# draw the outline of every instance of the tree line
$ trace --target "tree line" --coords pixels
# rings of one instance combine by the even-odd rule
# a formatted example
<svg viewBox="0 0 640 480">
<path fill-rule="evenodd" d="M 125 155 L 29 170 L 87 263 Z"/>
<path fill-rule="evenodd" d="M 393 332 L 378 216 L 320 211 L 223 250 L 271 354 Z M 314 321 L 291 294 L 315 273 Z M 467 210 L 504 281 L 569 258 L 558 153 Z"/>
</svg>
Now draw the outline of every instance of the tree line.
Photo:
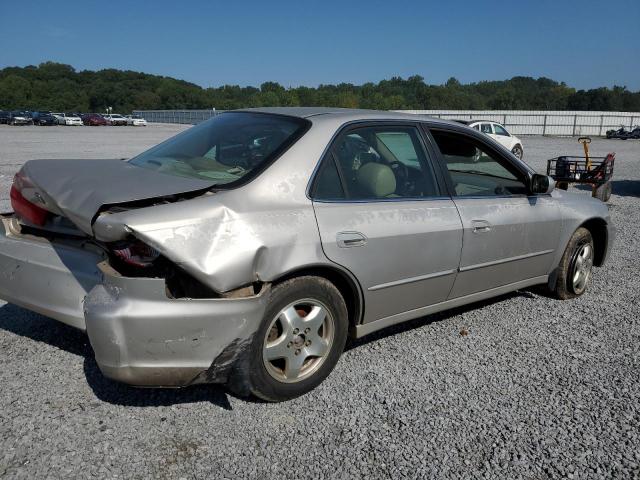
<svg viewBox="0 0 640 480">
<path fill-rule="evenodd" d="M 634 92 L 620 86 L 581 90 L 574 89 L 563 83 L 546 78 L 516 77 L 502 81 L 486 81 L 464 84 L 452 77 L 443 85 L 428 85 L 422 76 L 415 75 L 404 79 L 399 77 L 357 85 L 346 83 L 308 87 L 303 86 L 286 88 L 275 82 L 266 82 L 257 87 L 230 85 L 204 88 L 192 83 L 168 77 L 114 69 L 76 71 L 72 66 L 53 62 L 46 62 L 37 66 L 9 67 L 0 70 L 0 109 L 9 110 L 18 109 L 87 112 L 103 112 L 109 106 L 116 112 L 126 113 L 136 109 L 200 109 L 215 108 L 221 110 L 266 106 L 324 106 L 391 110 L 395 109 L 556 110 L 640 111 L 640 91 Z"/>
</svg>

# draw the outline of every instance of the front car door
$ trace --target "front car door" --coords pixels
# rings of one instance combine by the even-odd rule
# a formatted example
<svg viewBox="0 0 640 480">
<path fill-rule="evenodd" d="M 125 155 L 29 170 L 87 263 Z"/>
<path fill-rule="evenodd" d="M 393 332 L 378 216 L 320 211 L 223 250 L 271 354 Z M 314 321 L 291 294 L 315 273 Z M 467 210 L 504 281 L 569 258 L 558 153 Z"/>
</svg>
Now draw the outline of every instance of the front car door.
<svg viewBox="0 0 640 480">
<path fill-rule="evenodd" d="M 558 237 L 561 227 L 561 213 L 556 201 L 549 195 L 529 195 L 528 177 L 530 173 L 524 165 L 516 163 L 499 152 L 477 135 L 452 129 L 433 127 L 430 136 L 440 152 L 440 163 L 449 183 L 449 187 L 461 217 L 464 229 L 462 254 L 458 274 L 450 296 L 451 299 L 534 278 L 543 277 L 551 271 Z"/>
<path fill-rule="evenodd" d="M 423 134 L 417 125 L 409 123 L 378 124 L 368 123 L 346 127 L 335 139 L 322 161 L 310 190 L 324 252 L 329 259 L 351 271 L 361 284 L 365 300 L 364 323 L 386 318 L 446 300 L 456 277 L 462 243 L 462 224 L 454 202 L 444 191 L 444 180 L 425 147 Z"/>
<path fill-rule="evenodd" d="M 492 124 L 494 133 L 491 138 L 493 138 L 510 151 L 512 147 L 512 137 L 502 125 L 496 124 Z"/>
</svg>

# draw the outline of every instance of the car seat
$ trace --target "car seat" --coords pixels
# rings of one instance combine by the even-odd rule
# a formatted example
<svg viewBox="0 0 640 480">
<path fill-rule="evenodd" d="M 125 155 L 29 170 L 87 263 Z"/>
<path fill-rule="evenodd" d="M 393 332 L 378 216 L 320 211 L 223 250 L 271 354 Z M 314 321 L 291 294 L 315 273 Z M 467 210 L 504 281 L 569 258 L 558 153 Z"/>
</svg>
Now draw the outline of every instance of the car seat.
<svg viewBox="0 0 640 480">
<path fill-rule="evenodd" d="M 378 198 L 386 198 L 395 197 L 396 183 L 396 179 L 392 169 L 388 166 L 383 164 L 370 162 L 363 164 L 358 170 L 356 176 L 357 184 L 361 194 L 367 197 Z"/>
</svg>

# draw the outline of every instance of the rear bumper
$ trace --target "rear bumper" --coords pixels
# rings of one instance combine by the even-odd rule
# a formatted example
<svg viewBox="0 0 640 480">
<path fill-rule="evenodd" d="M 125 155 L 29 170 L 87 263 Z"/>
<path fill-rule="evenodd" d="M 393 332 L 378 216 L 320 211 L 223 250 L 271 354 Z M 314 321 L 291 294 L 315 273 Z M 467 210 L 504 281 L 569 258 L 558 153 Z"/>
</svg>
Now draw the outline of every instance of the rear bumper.
<svg viewBox="0 0 640 480">
<path fill-rule="evenodd" d="M 260 294 L 251 297 L 232 299 L 173 299 L 166 297 L 165 279 L 121 277 L 106 265 L 102 264 L 103 282 L 95 287 L 86 297 L 84 308 L 87 330 L 99 367 L 105 376 L 126 383 L 141 386 L 182 386 L 194 383 L 226 382 L 233 369 L 242 361 L 259 326 L 265 310 L 269 289 L 265 288 Z"/>
<path fill-rule="evenodd" d="M 0 227 L 0 297 L 6 301 L 55 319 L 79 329 L 85 330 L 85 321 L 83 311 L 83 301 L 88 292 L 102 280 L 102 274 L 96 266 L 103 259 L 100 253 L 67 245 L 53 244 L 43 239 L 19 235 L 10 216 L 2 216 Z"/>
<path fill-rule="evenodd" d="M 244 298 L 194 299 L 175 299 L 167 297 L 165 279 L 123 277 L 111 269 L 100 254 L 77 246 L 66 246 L 22 235 L 12 230 L 10 217 L 2 217 L 0 232 L 0 298 L 87 331 L 99 367 L 105 376 L 126 383 L 139 386 L 183 386 L 195 383 L 225 383 L 245 360 L 248 349 L 263 317 L 269 295 L 268 285 L 257 295 Z"/>
</svg>

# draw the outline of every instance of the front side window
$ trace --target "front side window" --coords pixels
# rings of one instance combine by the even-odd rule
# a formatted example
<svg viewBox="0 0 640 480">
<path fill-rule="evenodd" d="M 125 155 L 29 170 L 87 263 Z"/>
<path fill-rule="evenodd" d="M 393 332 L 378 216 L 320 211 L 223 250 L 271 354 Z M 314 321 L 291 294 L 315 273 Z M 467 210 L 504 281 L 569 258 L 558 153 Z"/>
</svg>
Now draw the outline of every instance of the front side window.
<svg viewBox="0 0 640 480">
<path fill-rule="evenodd" d="M 323 163 L 315 182 L 314 195 L 315 199 L 330 200 L 340 195 L 349 200 L 370 200 L 437 196 L 439 192 L 434 173 L 422 147 L 418 130 L 414 127 L 391 126 L 389 127 L 366 127 L 350 130 L 340 135 L 333 145 Z M 335 184 L 340 181 L 340 188 Z M 331 168 L 324 164 L 332 164 Z"/>
<path fill-rule="evenodd" d="M 497 135 L 506 136 L 510 136 L 510 135 L 506 130 L 505 128 L 500 125 L 496 124 L 494 124 L 494 128 L 496 136 Z"/>
<path fill-rule="evenodd" d="M 517 169 L 507 161 L 481 142 L 466 136 L 452 132 L 432 131 L 433 137 L 443 157 L 457 196 L 486 196 L 509 195 L 527 195 L 526 185 Z"/>
<path fill-rule="evenodd" d="M 231 184 L 264 168 L 278 155 L 296 141 L 308 128 L 309 122 L 304 119 L 279 115 L 243 112 L 231 112 L 222 114 L 191 128 L 130 160 L 133 165 L 172 175 L 209 180 L 216 185 Z"/>
</svg>

